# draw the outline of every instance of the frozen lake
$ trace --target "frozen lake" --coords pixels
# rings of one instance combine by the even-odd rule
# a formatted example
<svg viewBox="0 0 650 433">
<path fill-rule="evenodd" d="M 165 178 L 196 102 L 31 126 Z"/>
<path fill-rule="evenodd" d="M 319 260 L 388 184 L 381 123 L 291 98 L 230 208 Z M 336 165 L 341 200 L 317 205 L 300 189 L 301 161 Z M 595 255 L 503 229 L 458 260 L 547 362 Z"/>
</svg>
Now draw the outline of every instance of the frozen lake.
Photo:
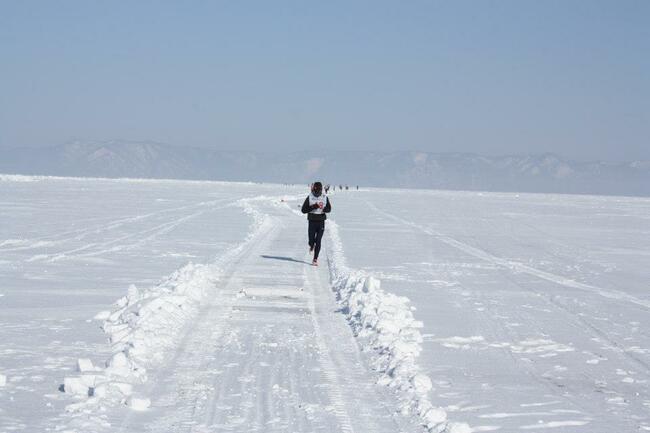
<svg viewBox="0 0 650 433">
<path fill-rule="evenodd" d="M 385 290 L 408 297 L 417 308 L 415 316 L 424 323 L 421 362 L 434 383 L 432 402 L 447 409 L 451 419 L 462 419 L 481 431 L 545 431 L 554 427 L 559 431 L 608 432 L 650 430 L 650 201 L 642 198 L 423 191 L 373 190 L 355 196 L 338 195 L 336 215 L 349 264 L 379 276 Z"/>
<path fill-rule="evenodd" d="M 650 199 L 643 198 L 373 189 L 331 193 L 332 209 L 320 268 L 310 267 L 306 243 L 306 220 L 296 212 L 307 193 L 306 187 L 206 182 L 103 180 L 3 177 L 0 188 L 0 431 L 378 431 L 484 431 L 633 432 L 650 429 Z M 83 378 L 78 393 L 61 386 L 65 378 Z M 90 359 L 94 370 L 85 370 L 79 359 Z M 354 278 L 362 283 L 346 295 Z M 407 305 L 390 294 L 409 298 Z M 125 364 L 114 355 L 127 353 Z M 345 314 L 358 305 L 358 315 Z"/>
</svg>

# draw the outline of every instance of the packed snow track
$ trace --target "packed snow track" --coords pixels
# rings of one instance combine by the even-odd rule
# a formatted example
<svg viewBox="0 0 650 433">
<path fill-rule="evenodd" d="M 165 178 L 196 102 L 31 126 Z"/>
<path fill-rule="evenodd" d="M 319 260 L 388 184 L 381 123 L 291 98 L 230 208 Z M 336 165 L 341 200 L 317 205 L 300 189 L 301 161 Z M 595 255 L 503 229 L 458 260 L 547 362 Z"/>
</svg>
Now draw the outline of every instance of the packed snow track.
<svg viewBox="0 0 650 433">
<path fill-rule="evenodd" d="M 333 213 L 327 223 L 319 267 L 310 266 L 305 218 L 298 210 L 307 192 L 304 187 L 236 183 L 52 178 L 10 176 L 0 181 L 0 433 L 22 431 L 74 433 L 137 432 L 334 432 L 457 433 L 497 432 L 626 433 L 650 430 L 650 295 L 650 198 L 371 189 L 331 193 Z"/>
<path fill-rule="evenodd" d="M 332 290 L 326 249 L 322 251 L 319 267 L 312 266 L 307 244 L 305 219 L 279 197 L 262 196 L 234 200 L 220 199 L 206 205 L 239 207 L 253 218 L 253 223 L 244 241 L 227 251 L 214 264 L 185 266 L 154 287 L 144 290 L 132 286 L 128 295 L 120 299 L 112 311 L 100 312 L 95 318 L 104 320 L 103 328 L 112 342 L 112 352 L 103 368 L 100 360 L 78 360 L 77 372 L 66 377 L 62 390 L 76 398 L 57 419 L 61 431 L 178 432 L 396 432 L 425 430 L 418 421 L 399 414 L 394 395 L 377 383 L 377 376 L 360 348 Z M 207 210 L 205 206 L 181 206 L 175 209 L 188 215 L 117 240 L 91 244 L 31 259 L 51 262 L 99 256 L 111 246 L 123 242 L 141 244 L 156 230 L 179 224 Z M 114 227 L 133 219 L 124 218 L 106 225 Z M 78 231 L 72 235 L 83 237 L 87 231 Z"/>
<path fill-rule="evenodd" d="M 183 432 L 222 431 L 253 432 L 293 431 L 304 432 L 394 432 L 400 430 L 386 401 L 379 396 L 372 376 L 365 370 L 352 333 L 339 312 L 328 284 L 327 268 L 309 267 L 304 231 L 304 221 L 290 220 L 279 215 L 273 217 L 270 231 L 263 234 L 230 265 L 226 278 L 186 332 L 170 362 L 151 379 L 147 395 L 153 396 L 151 410 L 145 414 L 126 412 L 119 431 Z"/>
</svg>

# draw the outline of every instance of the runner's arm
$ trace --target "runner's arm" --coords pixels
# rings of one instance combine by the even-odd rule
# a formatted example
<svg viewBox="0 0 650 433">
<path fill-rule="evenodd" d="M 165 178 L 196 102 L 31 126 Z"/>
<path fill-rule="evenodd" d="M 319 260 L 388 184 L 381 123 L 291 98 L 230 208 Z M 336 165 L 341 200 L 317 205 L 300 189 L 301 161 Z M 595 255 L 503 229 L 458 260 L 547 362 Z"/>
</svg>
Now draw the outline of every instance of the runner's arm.
<svg viewBox="0 0 650 433">
<path fill-rule="evenodd" d="M 304 214 L 309 213 L 311 210 L 311 208 L 309 204 L 309 197 L 307 197 L 304 202 L 302 206 L 301 211 Z"/>
</svg>

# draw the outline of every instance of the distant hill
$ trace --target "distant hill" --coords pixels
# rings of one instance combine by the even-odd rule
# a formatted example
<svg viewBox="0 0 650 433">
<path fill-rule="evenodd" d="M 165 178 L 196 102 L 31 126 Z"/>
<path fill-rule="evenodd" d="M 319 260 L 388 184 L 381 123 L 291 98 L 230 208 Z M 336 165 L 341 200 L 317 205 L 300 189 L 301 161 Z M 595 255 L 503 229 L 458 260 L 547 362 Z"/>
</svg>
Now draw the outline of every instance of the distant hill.
<svg viewBox="0 0 650 433">
<path fill-rule="evenodd" d="M 158 178 L 294 183 L 307 183 L 317 178 L 330 183 L 369 186 L 503 191 L 610 194 L 650 196 L 650 161 L 619 163 L 569 161 L 552 154 L 489 157 L 472 154 L 456 153 L 329 151 L 316 152 L 308 151 L 284 153 L 235 151 L 221 151 L 199 148 L 192 148 L 149 142 L 137 142 L 117 140 L 101 142 L 73 142 L 54 147 L 1 149 L 0 173 L 70 176 Z"/>
</svg>

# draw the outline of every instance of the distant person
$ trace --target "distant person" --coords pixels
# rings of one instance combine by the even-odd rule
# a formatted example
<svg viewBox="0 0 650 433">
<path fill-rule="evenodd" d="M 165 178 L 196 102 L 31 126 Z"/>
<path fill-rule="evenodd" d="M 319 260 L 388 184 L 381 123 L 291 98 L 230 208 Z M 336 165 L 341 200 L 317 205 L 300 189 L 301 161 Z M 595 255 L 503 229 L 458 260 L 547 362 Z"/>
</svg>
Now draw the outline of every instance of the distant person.
<svg viewBox="0 0 650 433">
<path fill-rule="evenodd" d="M 302 213 L 307 214 L 308 224 L 308 243 L 310 248 L 310 252 L 313 252 L 313 260 L 312 265 L 317 266 L 319 253 L 321 248 L 321 240 L 324 233 L 326 216 L 331 210 L 331 205 L 329 199 L 323 192 L 323 187 L 321 182 L 314 182 L 310 195 L 306 198 L 302 206 Z"/>
</svg>

